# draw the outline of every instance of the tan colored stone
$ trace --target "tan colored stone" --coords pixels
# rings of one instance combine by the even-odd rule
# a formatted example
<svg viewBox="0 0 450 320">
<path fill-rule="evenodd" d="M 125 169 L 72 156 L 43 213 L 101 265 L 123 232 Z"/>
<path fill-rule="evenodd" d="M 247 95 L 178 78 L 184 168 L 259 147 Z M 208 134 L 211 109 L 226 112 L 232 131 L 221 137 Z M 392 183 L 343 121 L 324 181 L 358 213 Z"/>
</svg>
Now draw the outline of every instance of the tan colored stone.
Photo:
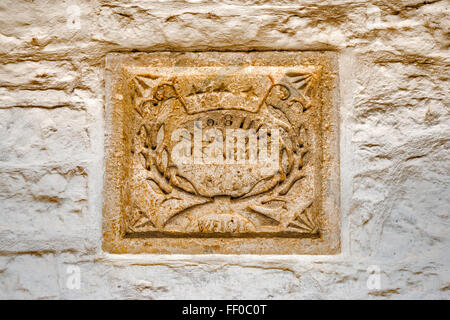
<svg viewBox="0 0 450 320">
<path fill-rule="evenodd" d="M 335 55 L 329 52 L 280 52 L 234 53 L 194 53 L 110 54 L 107 59 L 107 147 L 104 216 L 104 249 L 112 253 L 192 253 L 331 254 L 340 251 L 338 129 L 337 102 L 335 81 L 337 66 Z"/>
</svg>

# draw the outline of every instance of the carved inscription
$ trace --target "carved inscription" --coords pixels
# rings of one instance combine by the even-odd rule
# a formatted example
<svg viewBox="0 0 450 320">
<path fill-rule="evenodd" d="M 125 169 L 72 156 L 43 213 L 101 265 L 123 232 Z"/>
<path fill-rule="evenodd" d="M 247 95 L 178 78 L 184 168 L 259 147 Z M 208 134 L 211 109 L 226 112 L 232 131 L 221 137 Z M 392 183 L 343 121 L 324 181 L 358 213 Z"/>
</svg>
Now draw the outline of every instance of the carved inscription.
<svg viewBox="0 0 450 320">
<path fill-rule="evenodd" d="M 301 63 L 297 60 L 273 66 L 268 59 L 235 65 L 232 58 L 228 63 L 196 63 L 194 57 L 178 64 L 163 55 L 163 60 L 140 64 L 123 64 L 117 72 L 121 74 L 115 102 L 123 114 L 121 126 L 123 133 L 120 149 L 123 159 L 122 170 L 123 178 L 119 187 L 122 196 L 120 236 L 131 239 L 174 238 L 225 238 L 237 239 L 281 237 L 297 239 L 308 238 L 319 239 L 324 228 L 322 163 L 324 143 L 323 137 L 321 80 L 324 66 L 313 61 Z M 240 58 L 246 54 L 230 54 Z"/>
</svg>

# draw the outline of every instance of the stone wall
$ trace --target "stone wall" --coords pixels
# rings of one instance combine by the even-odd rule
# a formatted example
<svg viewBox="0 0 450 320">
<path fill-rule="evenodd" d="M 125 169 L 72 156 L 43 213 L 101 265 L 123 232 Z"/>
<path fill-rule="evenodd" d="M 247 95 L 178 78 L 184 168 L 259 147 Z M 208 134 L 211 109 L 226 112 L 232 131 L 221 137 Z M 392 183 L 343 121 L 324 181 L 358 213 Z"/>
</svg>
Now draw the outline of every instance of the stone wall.
<svg viewBox="0 0 450 320">
<path fill-rule="evenodd" d="M 25 0 L 0 2 L 0 177 L 0 298 L 62 299 L 69 298 L 144 298 L 291 299 L 314 298 L 450 298 L 449 173 L 449 45 L 450 9 L 448 1 L 397 0 L 393 1 L 328 0 L 324 1 L 243 0 L 185 1 L 90 1 Z M 113 255 L 102 252 L 102 196 L 104 167 L 105 57 L 109 52 L 162 51 L 246 51 L 251 50 L 333 50 L 339 55 L 340 111 L 341 231 L 342 249 L 340 254 L 327 256 L 301 255 Z M 79 273 L 81 281 L 79 289 L 72 281 Z"/>
</svg>

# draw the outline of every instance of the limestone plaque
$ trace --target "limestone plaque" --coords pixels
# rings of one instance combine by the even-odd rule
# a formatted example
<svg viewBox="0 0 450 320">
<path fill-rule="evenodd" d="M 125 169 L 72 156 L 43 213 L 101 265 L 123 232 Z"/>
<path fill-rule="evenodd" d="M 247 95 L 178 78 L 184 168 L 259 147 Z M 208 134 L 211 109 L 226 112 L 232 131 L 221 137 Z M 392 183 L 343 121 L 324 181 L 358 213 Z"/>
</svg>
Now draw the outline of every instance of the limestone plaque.
<svg viewBox="0 0 450 320">
<path fill-rule="evenodd" d="M 328 52 L 259 52 L 243 53 L 206 52 L 202 53 L 166 53 L 112 54 L 107 57 L 106 162 L 104 216 L 104 250 L 113 253 L 176 253 L 333 254 L 340 250 L 338 129 L 336 76 L 337 64 L 335 54 Z"/>
</svg>

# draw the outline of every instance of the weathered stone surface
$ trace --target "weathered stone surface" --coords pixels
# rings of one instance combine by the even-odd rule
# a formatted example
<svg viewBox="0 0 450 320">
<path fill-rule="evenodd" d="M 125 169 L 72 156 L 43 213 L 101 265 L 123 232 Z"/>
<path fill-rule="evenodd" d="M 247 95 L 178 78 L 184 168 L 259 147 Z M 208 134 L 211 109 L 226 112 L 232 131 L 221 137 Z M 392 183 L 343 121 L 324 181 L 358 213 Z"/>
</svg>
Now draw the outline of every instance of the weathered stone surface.
<svg viewBox="0 0 450 320">
<path fill-rule="evenodd" d="M 340 242 L 338 202 L 339 190 L 337 140 L 337 90 L 333 75 L 338 67 L 332 53 L 227 53 L 212 52 L 208 53 L 163 53 L 108 56 L 108 82 L 107 135 L 104 249 L 114 253 L 160 252 L 167 253 L 336 253 Z"/>
<path fill-rule="evenodd" d="M 75 71 L 73 66 L 66 62 L 52 61 L 44 61 L 40 62 L 28 61 L 6 64 L 5 64 L 0 67 L 0 86 L 12 88 L 17 87 L 35 89 L 50 89 L 73 88 L 77 83 L 77 74 Z"/>
<path fill-rule="evenodd" d="M 87 181 L 85 169 L 81 167 L 72 168 L 62 167 L 32 168 L 5 167 L 0 170 L 0 178 L 2 182 L 0 186 L 0 200 L 2 204 L 2 218 L 0 222 L 0 252 L 33 251 L 45 250 L 49 251 L 66 250 L 75 248 L 80 249 L 85 248 L 85 243 L 90 229 L 86 218 L 87 208 Z"/>
<path fill-rule="evenodd" d="M 449 131 L 449 1 L 398 0 L 390 1 L 285 1 L 281 0 L 147 1 L 12 1 L 0 2 L 0 73 L 1 145 L 2 155 L 0 187 L 0 222 L 4 228 L 0 236 L 0 298 L 185 298 L 187 293 L 193 298 L 374 298 L 450 298 L 449 185 L 448 151 Z M 172 51 L 328 50 L 336 52 L 339 63 L 339 86 L 341 201 L 341 253 L 333 256 L 221 255 L 111 255 L 103 252 L 101 226 L 104 148 L 105 56 L 112 52 L 134 51 Z M 66 283 L 68 266 L 80 266 L 81 289 L 69 289 Z M 40 126 L 46 119 L 64 121 L 50 136 L 39 136 Z M 369 266 L 379 266 L 381 283 L 379 289 L 367 287 Z M 71 187 L 72 176 L 68 172 L 78 166 L 85 168 L 81 184 Z M 48 190 L 60 203 L 46 203 L 45 193 L 36 186 L 50 185 L 50 181 L 58 184 Z M 20 117 L 33 123 L 27 134 L 32 137 L 20 138 Z M 74 190 L 79 190 L 85 200 L 72 201 Z M 73 4 L 79 7 L 79 17 L 67 8 Z M 21 142 L 29 146 L 30 153 L 22 153 Z"/>
<path fill-rule="evenodd" d="M 32 108 L 31 110 L 20 108 L 14 108 L 0 109 L 0 115 L 2 122 L 0 125 L 0 134 L 2 137 L 0 144 L 0 162 L 6 164 L 18 164 L 22 165 L 36 164 L 40 164 L 48 162 L 79 162 L 86 159 L 88 155 L 90 143 L 87 129 L 88 125 L 85 112 L 78 111 L 65 107 L 54 110 L 49 110 L 45 108 Z"/>
<path fill-rule="evenodd" d="M 5 299 L 55 299 L 59 296 L 57 267 L 55 257 L 50 254 L 43 254 L 41 257 L 35 256 L 20 255 L 13 258 L 8 261 L 8 268 L 4 271 L 0 285 L 1 291 L 0 298 Z"/>
</svg>

